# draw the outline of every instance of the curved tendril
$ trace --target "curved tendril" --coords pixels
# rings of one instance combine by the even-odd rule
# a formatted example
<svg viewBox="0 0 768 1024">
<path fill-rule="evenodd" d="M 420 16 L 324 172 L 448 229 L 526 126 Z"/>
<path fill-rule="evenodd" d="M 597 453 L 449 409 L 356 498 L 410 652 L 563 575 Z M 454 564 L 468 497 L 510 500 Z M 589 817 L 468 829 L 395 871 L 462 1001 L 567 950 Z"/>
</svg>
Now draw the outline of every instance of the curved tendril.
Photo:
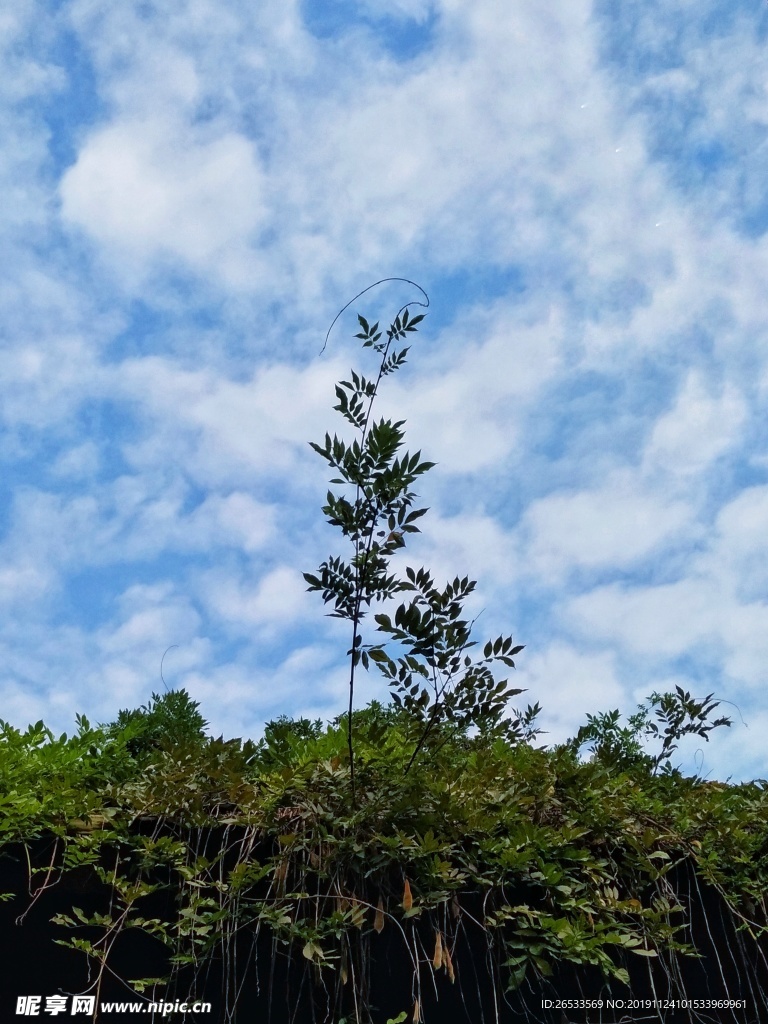
<svg viewBox="0 0 768 1024">
<path fill-rule="evenodd" d="M 426 301 L 412 300 L 399 309 L 398 316 L 411 305 L 418 305 L 428 309 L 430 302 L 429 298 L 425 290 L 419 285 L 409 279 L 398 277 L 387 277 L 377 281 L 363 289 L 355 296 L 339 311 L 328 329 L 323 346 L 319 354 L 322 355 L 327 345 L 330 334 L 336 322 L 341 316 L 356 300 L 369 291 L 381 284 L 395 281 L 409 284 L 418 289 L 424 297 Z"/>
</svg>

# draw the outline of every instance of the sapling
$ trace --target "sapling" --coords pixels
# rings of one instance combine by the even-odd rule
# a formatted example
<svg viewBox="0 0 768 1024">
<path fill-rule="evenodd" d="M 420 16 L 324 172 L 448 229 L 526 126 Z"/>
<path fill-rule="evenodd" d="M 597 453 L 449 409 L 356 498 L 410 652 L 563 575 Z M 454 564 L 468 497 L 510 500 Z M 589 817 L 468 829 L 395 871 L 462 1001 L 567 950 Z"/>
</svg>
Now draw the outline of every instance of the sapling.
<svg viewBox="0 0 768 1024">
<path fill-rule="evenodd" d="M 352 802 L 355 798 L 353 711 L 356 669 L 376 664 L 390 686 L 392 700 L 412 728 L 414 744 L 407 772 L 423 749 L 447 726 L 464 732 L 472 726 L 484 734 L 502 735 L 509 739 L 531 738 L 538 705 L 506 721 L 504 716 L 509 698 L 524 691 L 511 688 L 506 679 L 496 681 L 490 666 L 495 661 L 513 669 L 515 656 L 524 648 L 502 635 L 484 646 L 482 659 L 475 660 L 467 653 L 476 643 L 470 639 L 473 623 L 463 617 L 463 605 L 477 585 L 467 577 L 458 578 L 438 589 L 427 569 L 406 567 L 402 576 L 391 570 L 391 558 L 406 546 L 406 537 L 421 532 L 417 523 L 429 510 L 415 507 L 414 482 L 436 464 L 421 458 L 421 452 L 403 452 L 405 420 L 372 419 L 373 405 L 383 378 L 403 368 L 410 348 L 396 345 L 415 333 L 425 314 L 412 316 L 404 306 L 384 335 L 379 326 L 358 315 L 360 331 L 354 336 L 381 358 L 375 375 L 368 378 L 354 371 L 336 385 L 336 409 L 358 434 L 351 443 L 326 433 L 323 444 L 309 443 L 336 473 L 330 482 L 347 490 L 336 493 L 329 489 L 323 511 L 331 525 L 338 527 L 353 547 L 349 562 L 335 555 L 322 562 L 316 574 L 304 573 L 310 591 L 321 591 L 325 603 L 334 606 L 329 614 L 350 622 L 347 734 Z M 401 592 L 411 594 L 391 615 L 382 612 L 374 616 L 378 631 L 388 639 L 364 644 L 360 626 L 372 604 L 388 601 Z M 393 641 L 401 652 L 393 657 L 386 648 Z"/>
</svg>

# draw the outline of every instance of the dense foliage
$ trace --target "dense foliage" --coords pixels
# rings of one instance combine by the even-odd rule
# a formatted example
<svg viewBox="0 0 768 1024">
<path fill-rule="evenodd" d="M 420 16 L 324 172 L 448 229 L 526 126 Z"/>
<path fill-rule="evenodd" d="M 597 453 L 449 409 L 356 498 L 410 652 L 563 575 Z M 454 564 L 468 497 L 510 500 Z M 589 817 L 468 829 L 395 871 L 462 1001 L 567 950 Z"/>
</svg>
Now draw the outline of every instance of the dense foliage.
<svg viewBox="0 0 768 1024">
<path fill-rule="evenodd" d="M 87 867 L 113 891 L 111 913 L 85 914 L 78 906 L 59 918 L 63 937 L 103 967 L 120 932 L 145 929 L 166 945 L 175 971 L 224 954 L 240 931 L 268 929 L 318 977 L 338 1018 L 367 1020 L 366 963 L 371 936 L 391 928 L 408 948 L 422 952 L 413 972 L 413 1002 L 426 982 L 425 971 L 455 974 L 452 954 L 460 928 L 469 929 L 493 947 L 496 981 L 502 993 L 551 971 L 560 961 L 596 966 L 620 982 L 628 980 L 619 952 L 651 958 L 670 948 L 686 949 L 680 900 L 666 880 L 675 865 L 687 860 L 701 880 L 720 889 L 733 915 L 758 942 L 766 930 L 765 890 L 768 883 L 768 796 L 764 783 L 731 786 L 684 777 L 672 769 L 656 774 L 646 753 L 617 770 L 614 752 L 583 761 L 572 743 L 547 750 L 498 738 L 490 745 L 449 726 L 417 768 L 406 774 L 412 740 L 403 711 L 374 705 L 356 714 L 357 804 L 350 809 L 346 721 L 342 718 L 325 727 L 304 720 L 271 722 L 261 743 L 221 740 L 197 734 L 135 746 L 135 719 L 126 728 L 91 728 L 83 721 L 76 736 L 54 738 L 38 725 L 21 734 L 6 726 L 0 737 L 4 841 L 31 843 L 43 833 L 58 837 L 55 874 L 32 863 L 32 889 L 54 884 L 59 872 Z M 174 896 L 165 920 L 144 910 L 161 887 Z M 157 698 L 146 717 L 168 705 L 196 710 L 183 691 Z M 134 989 L 153 991 L 158 979 L 129 979 Z"/>
</svg>

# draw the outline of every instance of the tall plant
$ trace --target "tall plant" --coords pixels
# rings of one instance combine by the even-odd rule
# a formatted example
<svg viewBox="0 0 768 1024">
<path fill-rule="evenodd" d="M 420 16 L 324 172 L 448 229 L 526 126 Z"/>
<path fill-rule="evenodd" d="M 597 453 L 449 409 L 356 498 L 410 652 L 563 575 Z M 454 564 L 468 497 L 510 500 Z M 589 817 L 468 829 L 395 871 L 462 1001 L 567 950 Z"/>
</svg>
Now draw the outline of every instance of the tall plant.
<svg viewBox="0 0 768 1024">
<path fill-rule="evenodd" d="M 411 316 L 405 307 L 386 331 L 386 339 L 376 324 L 358 315 L 360 331 L 354 336 L 379 357 L 378 371 L 370 379 L 354 371 L 336 385 L 337 404 L 333 407 L 358 434 L 351 443 L 326 433 L 323 444 L 309 443 L 336 473 L 330 483 L 343 486 L 341 492 L 328 491 L 323 511 L 329 523 L 339 528 L 352 547 L 351 559 L 328 557 L 315 574 L 304 573 L 310 591 L 321 591 L 325 603 L 334 606 L 329 615 L 347 620 L 351 626 L 347 736 L 353 804 L 355 797 L 353 713 L 356 670 L 375 664 L 388 682 L 394 703 L 413 727 L 414 748 L 405 771 L 410 770 L 420 751 L 441 733 L 440 725 L 451 724 L 461 731 L 473 726 L 485 733 L 505 734 L 510 738 L 528 738 L 534 734 L 533 722 L 539 710 L 537 705 L 505 722 L 504 715 L 509 698 L 523 691 L 511 688 L 506 679 L 497 682 L 490 667 L 495 661 L 513 669 L 513 658 L 523 648 L 502 635 L 484 645 L 482 658 L 475 660 L 466 652 L 476 644 L 470 638 L 473 623 L 464 618 L 463 605 L 477 584 L 464 576 L 437 588 L 427 569 L 406 567 L 402 576 L 392 571 L 391 557 L 406 545 L 406 536 L 420 532 L 417 523 L 428 509 L 414 507 L 417 496 L 412 485 L 435 464 L 422 459 L 421 452 L 403 452 L 405 420 L 372 419 L 372 410 L 382 379 L 402 368 L 410 348 L 397 345 L 416 331 L 425 314 Z M 375 614 L 376 630 L 387 638 L 382 642 L 364 643 L 360 629 L 372 603 L 388 601 L 401 592 L 411 594 L 392 614 Z"/>
</svg>

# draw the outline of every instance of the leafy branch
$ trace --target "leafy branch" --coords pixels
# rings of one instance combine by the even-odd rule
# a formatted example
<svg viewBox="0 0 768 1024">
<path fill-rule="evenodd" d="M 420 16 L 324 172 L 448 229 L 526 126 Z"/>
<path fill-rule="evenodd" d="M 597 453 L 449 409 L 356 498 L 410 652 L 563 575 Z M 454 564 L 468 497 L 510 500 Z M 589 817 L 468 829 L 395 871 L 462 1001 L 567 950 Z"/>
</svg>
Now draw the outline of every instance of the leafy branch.
<svg viewBox="0 0 768 1024">
<path fill-rule="evenodd" d="M 592 743 L 591 751 L 596 759 L 621 770 L 644 764 L 654 775 L 661 767 L 663 771 L 671 771 L 671 756 L 678 747 L 680 739 L 686 735 L 698 735 L 708 742 L 710 734 L 714 728 L 732 725 L 730 718 L 722 717 L 710 720 L 719 703 L 712 694 L 698 699 L 677 685 L 675 691 L 661 694 L 654 692 L 633 716 L 629 717 L 627 727 L 619 725 L 620 715 L 618 710 L 587 716 L 587 723 L 581 727 L 572 743 L 576 750 L 588 742 Z M 662 741 L 657 755 L 647 754 L 642 746 L 644 741 Z M 657 721 L 651 720 L 652 711 Z"/>
<path fill-rule="evenodd" d="M 532 738 L 538 704 L 507 724 L 502 720 L 509 698 L 523 692 L 495 679 L 490 667 L 495 661 L 514 669 L 514 658 L 523 648 L 502 635 L 485 645 L 482 659 L 474 661 L 467 652 L 476 643 L 469 638 L 474 624 L 463 617 L 463 606 L 477 584 L 465 577 L 436 588 L 428 570 L 407 567 L 402 577 L 390 570 L 391 557 L 406 545 L 406 535 L 421 532 L 417 522 L 429 510 L 415 507 L 414 482 L 436 464 L 423 460 L 420 452 L 403 452 L 405 420 L 370 419 L 382 379 L 402 368 L 410 348 L 395 345 L 416 331 L 425 314 L 411 317 L 406 307 L 388 328 L 385 341 L 379 326 L 358 315 L 360 330 L 355 337 L 381 357 L 376 377 L 369 379 L 354 371 L 334 388 L 338 401 L 334 408 L 360 435 L 350 443 L 326 433 L 323 444 L 309 443 L 335 473 L 330 482 L 353 490 L 353 494 L 328 490 L 323 512 L 354 548 L 349 562 L 336 555 L 325 560 L 315 574 L 303 573 L 309 590 L 321 592 L 324 602 L 333 606 L 330 614 L 352 624 L 347 731 L 352 799 L 355 803 L 355 771 L 352 711 L 357 667 L 376 664 L 391 688 L 393 701 L 413 727 L 414 749 L 405 771 L 409 771 L 420 751 L 447 725 L 462 732 L 473 726 L 487 733 L 503 733 L 510 739 Z M 375 614 L 377 630 L 389 638 L 385 642 L 363 643 L 360 626 L 372 602 L 384 602 L 405 591 L 414 595 L 391 615 Z M 394 658 L 386 650 L 391 642 L 405 652 Z"/>
<path fill-rule="evenodd" d="M 353 804 L 355 797 L 353 711 L 355 674 L 363 653 L 359 626 L 371 601 L 388 599 L 401 588 L 395 576 L 388 574 L 389 557 L 404 544 L 404 534 L 419 531 L 415 523 L 427 509 L 411 509 L 416 496 L 411 487 L 417 478 L 435 464 L 420 460 L 420 452 L 397 457 L 404 441 L 403 421 L 380 420 L 371 424 L 371 413 L 381 380 L 404 365 L 409 348 L 392 349 L 392 345 L 416 331 L 425 314 L 410 317 L 407 307 L 392 323 L 383 342 L 378 322 L 373 324 L 358 315 L 361 331 L 355 336 L 381 357 L 375 381 L 351 372 L 351 379 L 335 385 L 338 404 L 334 407 L 361 435 L 350 446 L 336 436 L 325 435 L 325 444 L 309 443 L 337 474 L 330 482 L 355 487 L 353 500 L 329 490 L 323 511 L 331 525 L 339 527 L 355 548 L 350 564 L 332 556 L 320 565 L 317 575 L 304 573 L 310 591 L 322 591 L 324 603 L 334 603 L 331 615 L 352 622 L 352 643 L 347 654 L 350 658 L 348 717 L 348 747 Z"/>
</svg>

